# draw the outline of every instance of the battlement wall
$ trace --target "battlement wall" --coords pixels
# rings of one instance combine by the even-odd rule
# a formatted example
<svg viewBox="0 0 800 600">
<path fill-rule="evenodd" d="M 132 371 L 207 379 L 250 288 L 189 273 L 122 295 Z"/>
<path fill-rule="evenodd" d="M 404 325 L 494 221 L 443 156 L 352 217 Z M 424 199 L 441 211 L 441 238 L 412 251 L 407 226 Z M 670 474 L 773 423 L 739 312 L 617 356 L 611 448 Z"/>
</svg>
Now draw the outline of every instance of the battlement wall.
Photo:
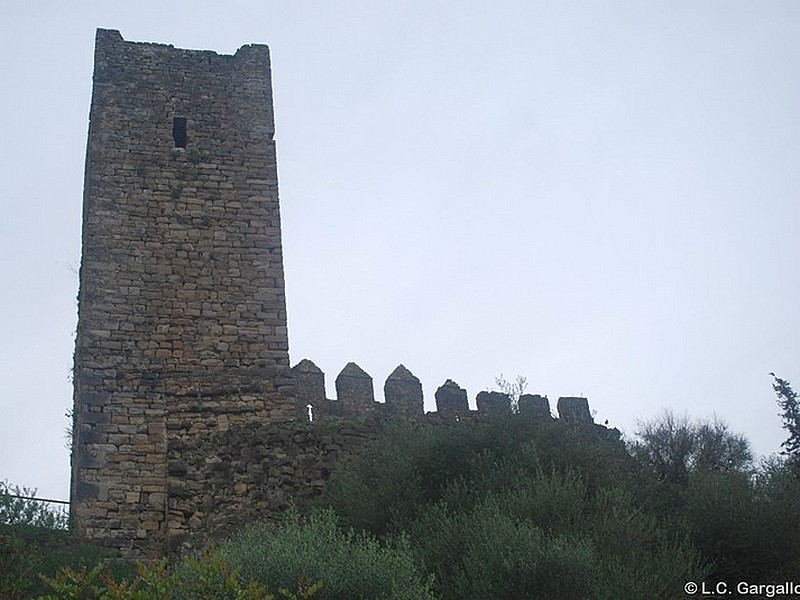
<svg viewBox="0 0 800 600">
<path fill-rule="evenodd" d="M 423 392 L 420 380 L 403 365 L 399 365 L 386 379 L 383 387 L 384 402 L 376 401 L 372 377 L 354 362 L 347 363 L 335 379 L 336 399 L 326 398 L 325 375 L 319 367 L 308 359 L 303 359 L 291 368 L 295 383 L 296 415 L 298 420 L 324 421 L 338 418 L 359 416 L 398 417 L 413 421 L 425 417 Z M 476 397 L 477 412 L 469 408 L 467 392 L 451 379 L 447 379 L 435 392 L 436 412 L 427 414 L 443 419 L 454 419 L 467 418 L 472 415 L 511 414 L 512 410 L 552 419 L 548 396 L 528 394 L 520 395 L 515 408 L 509 395 L 495 391 L 480 391 Z M 557 413 L 563 421 L 573 423 L 593 423 L 587 399 L 578 397 L 560 397 L 557 402 Z"/>
<path fill-rule="evenodd" d="M 195 548 L 230 534 L 240 527 L 258 520 L 277 518 L 280 512 L 292 506 L 303 506 L 321 494 L 330 474 L 384 433 L 389 432 L 413 435 L 420 427 L 471 427 L 495 419 L 529 419 L 547 426 L 559 427 L 563 424 L 590 440 L 601 439 L 619 443 L 620 432 L 593 423 L 586 398 L 562 397 L 557 402 L 559 418 L 552 417 L 547 396 L 521 395 L 514 413 L 509 395 L 498 392 L 479 392 L 476 397 L 478 410 L 470 410 L 467 403 L 467 392 L 449 379 L 436 392 L 437 411 L 423 413 L 422 390 L 419 380 L 402 364 L 388 376 L 384 385 L 385 402 L 375 402 L 372 378 L 354 363 L 348 363 L 336 379 L 337 399 L 325 399 L 324 373 L 313 363 L 305 359 L 293 367 L 299 419 L 292 423 L 251 423 L 176 444 L 174 457 L 170 462 L 170 495 L 175 517 L 168 546 L 171 550 Z"/>
</svg>

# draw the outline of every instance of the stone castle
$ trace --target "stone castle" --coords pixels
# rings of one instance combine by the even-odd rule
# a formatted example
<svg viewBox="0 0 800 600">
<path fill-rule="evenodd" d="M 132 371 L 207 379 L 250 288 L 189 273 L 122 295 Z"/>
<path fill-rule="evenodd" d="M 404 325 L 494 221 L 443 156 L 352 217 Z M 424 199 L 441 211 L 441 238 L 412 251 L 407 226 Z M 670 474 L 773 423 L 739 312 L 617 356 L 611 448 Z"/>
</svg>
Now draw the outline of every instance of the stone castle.
<svg viewBox="0 0 800 600">
<path fill-rule="evenodd" d="M 239 520 L 282 508 L 315 494 L 336 462 L 365 444 L 375 431 L 362 423 L 386 419 L 449 421 L 511 410 L 508 395 L 483 391 L 477 398 L 478 411 L 469 411 L 466 392 L 449 379 L 436 393 L 437 412 L 424 415 L 421 383 L 402 364 L 386 379 L 383 402 L 375 402 L 372 378 L 352 362 L 336 378 L 337 400 L 325 398 L 324 374 L 307 359 L 290 369 L 269 51 L 265 45 L 245 45 L 232 56 L 124 40 L 118 31 L 99 29 L 96 36 L 95 61 L 85 175 L 78 328 L 75 353 L 71 514 L 81 536 L 132 554 L 173 548 L 193 533 L 228 527 Z M 560 398 L 557 407 L 562 420 L 591 424 L 588 404 L 584 398 Z M 547 397 L 522 395 L 518 409 L 551 418 Z M 333 419 L 344 424 L 333 433 L 322 426 Z M 356 415 L 362 425 L 347 421 Z"/>
</svg>

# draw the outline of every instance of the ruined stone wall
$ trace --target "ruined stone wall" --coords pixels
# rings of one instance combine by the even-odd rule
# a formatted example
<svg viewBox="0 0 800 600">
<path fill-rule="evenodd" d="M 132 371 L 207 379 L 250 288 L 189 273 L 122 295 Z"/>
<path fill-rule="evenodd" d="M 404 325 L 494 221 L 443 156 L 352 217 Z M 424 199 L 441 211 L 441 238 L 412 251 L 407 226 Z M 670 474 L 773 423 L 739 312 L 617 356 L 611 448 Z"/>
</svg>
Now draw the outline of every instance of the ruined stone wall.
<svg viewBox="0 0 800 600">
<path fill-rule="evenodd" d="M 321 369 L 310 360 L 304 359 L 291 368 L 295 383 L 296 413 L 297 419 L 303 421 L 321 421 L 349 417 L 397 417 L 411 421 L 433 417 L 440 420 L 460 419 L 478 415 L 509 414 L 514 410 L 548 418 L 552 416 L 547 396 L 523 394 L 516 400 L 518 404 L 514 408 L 510 395 L 495 391 L 480 391 L 476 397 L 477 411 L 470 411 L 467 392 L 451 379 L 447 379 L 435 392 L 436 412 L 424 415 L 424 402 L 421 381 L 402 364 L 388 376 L 383 387 L 384 402 L 376 401 L 372 377 L 352 361 L 344 367 L 335 380 L 337 399 L 326 399 L 325 375 Z M 558 417 L 567 422 L 587 424 L 593 423 L 587 399 L 580 397 L 560 397 L 557 402 Z"/>
<path fill-rule="evenodd" d="M 369 419 L 283 423 L 251 423 L 179 445 L 179 457 L 170 461 L 170 470 L 174 478 L 170 492 L 183 524 L 181 535 L 172 535 L 167 552 L 200 547 L 232 533 L 242 526 L 261 520 L 280 517 L 281 512 L 293 506 L 301 507 L 320 494 L 331 473 L 343 462 L 358 452 L 378 436 L 382 425 L 380 419 Z"/>
<path fill-rule="evenodd" d="M 175 518 L 182 521 L 181 536 L 173 536 L 170 549 L 198 547 L 227 535 L 244 525 L 273 517 L 291 506 L 303 506 L 321 493 L 328 478 L 335 469 L 378 437 L 390 423 L 403 422 L 440 426 L 461 422 L 477 422 L 497 416 L 513 417 L 511 398 L 504 393 L 483 391 L 476 395 L 477 410 L 469 410 L 467 391 L 449 379 L 436 392 L 437 411 L 424 413 L 422 385 L 408 369 L 400 364 L 384 382 L 384 402 L 376 402 L 372 377 L 354 363 L 348 363 L 336 379 L 337 399 L 325 399 L 324 373 L 310 360 L 301 360 L 294 368 L 299 420 L 286 424 L 253 423 L 175 445 L 175 455 L 169 465 L 172 481 L 171 496 L 175 501 Z M 620 432 L 594 424 L 585 398 L 563 397 L 558 400 L 558 419 L 600 438 L 618 440 Z M 542 420 L 554 420 L 547 396 L 525 394 L 519 398 L 517 411 Z M 309 405 L 314 419 L 309 421 Z"/>
<path fill-rule="evenodd" d="M 185 525 L 170 494 L 172 476 L 167 465 L 181 443 L 251 421 L 285 421 L 295 417 L 289 362 L 269 56 L 267 46 L 243 46 L 232 56 L 124 41 L 117 30 L 97 30 L 94 79 L 86 162 L 78 327 L 75 356 L 74 432 L 71 499 L 73 519 L 82 536 L 126 550 L 180 533 Z"/>
</svg>

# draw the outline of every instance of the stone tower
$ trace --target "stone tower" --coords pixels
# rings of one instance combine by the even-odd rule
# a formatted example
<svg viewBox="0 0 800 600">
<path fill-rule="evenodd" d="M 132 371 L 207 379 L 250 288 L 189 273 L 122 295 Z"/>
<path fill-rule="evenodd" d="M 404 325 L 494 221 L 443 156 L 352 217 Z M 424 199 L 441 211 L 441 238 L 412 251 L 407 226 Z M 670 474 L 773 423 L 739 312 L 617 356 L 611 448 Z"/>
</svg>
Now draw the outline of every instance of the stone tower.
<svg viewBox="0 0 800 600">
<path fill-rule="evenodd" d="M 187 444 L 236 424 L 252 421 L 280 421 L 293 419 L 293 390 L 289 361 L 269 53 L 265 45 L 246 45 L 230 56 L 157 44 L 126 42 L 116 30 L 97 30 L 94 75 L 85 175 L 78 325 L 74 370 L 74 431 L 72 464 L 71 509 L 76 527 L 84 537 L 134 553 L 180 537 L 190 516 L 182 510 L 181 449 Z"/>
</svg>

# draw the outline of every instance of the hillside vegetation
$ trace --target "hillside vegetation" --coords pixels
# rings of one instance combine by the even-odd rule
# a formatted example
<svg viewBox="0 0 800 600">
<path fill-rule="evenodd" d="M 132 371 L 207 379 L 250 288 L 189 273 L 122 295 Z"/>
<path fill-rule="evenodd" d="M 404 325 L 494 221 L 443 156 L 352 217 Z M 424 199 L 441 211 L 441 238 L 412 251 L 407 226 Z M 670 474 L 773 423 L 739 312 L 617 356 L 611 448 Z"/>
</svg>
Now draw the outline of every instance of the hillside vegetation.
<svg viewBox="0 0 800 600">
<path fill-rule="evenodd" d="M 572 426 L 559 421 L 512 415 L 478 423 L 454 423 L 447 428 L 421 424 L 396 426 L 332 476 L 316 506 L 287 514 L 281 525 L 253 524 L 201 555 L 143 565 L 113 572 L 99 557 L 76 551 L 65 561 L 72 569 L 58 571 L 53 561 L 43 561 L 49 543 L 32 538 L 30 525 L 5 525 L 0 533 L 0 598 L 22 598 L 49 593 L 55 598 L 168 598 L 469 599 L 540 598 L 557 599 L 680 598 L 687 582 L 727 582 L 731 598 L 737 595 L 736 583 L 769 584 L 800 578 L 800 480 L 792 458 L 774 458 L 754 466 L 746 439 L 731 433 L 720 421 L 703 422 L 679 419 L 667 413 L 641 427 L 637 440 L 627 446 L 610 430 L 594 425 Z M 49 576 L 49 584 L 32 576 L 37 569 Z"/>
</svg>

